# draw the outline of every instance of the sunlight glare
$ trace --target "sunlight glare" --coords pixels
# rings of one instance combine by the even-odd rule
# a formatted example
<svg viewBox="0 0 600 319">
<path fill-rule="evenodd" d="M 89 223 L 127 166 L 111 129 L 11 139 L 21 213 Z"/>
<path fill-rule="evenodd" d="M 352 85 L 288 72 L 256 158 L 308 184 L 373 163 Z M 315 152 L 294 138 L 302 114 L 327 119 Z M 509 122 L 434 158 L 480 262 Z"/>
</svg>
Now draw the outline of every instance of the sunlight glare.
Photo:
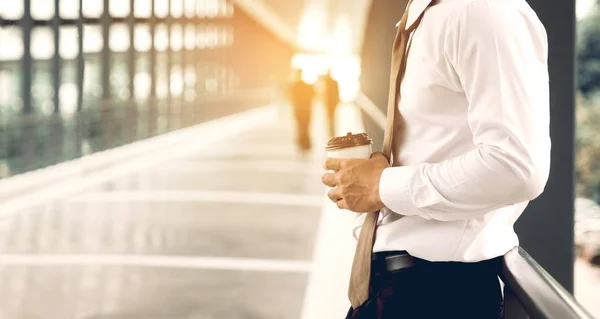
<svg viewBox="0 0 600 319">
<path fill-rule="evenodd" d="M 304 10 L 300 19 L 297 35 L 297 41 L 302 49 L 309 51 L 322 51 L 325 43 L 326 27 L 326 13 L 324 8 L 317 4 L 309 4 Z"/>
<path fill-rule="evenodd" d="M 332 54 L 344 54 L 352 52 L 353 42 L 351 31 L 352 29 L 350 21 L 346 15 L 338 15 L 335 20 L 334 28 L 330 35 L 328 51 Z"/>
<path fill-rule="evenodd" d="M 310 84 L 317 84 L 320 77 L 324 75 L 330 70 L 332 77 L 338 81 L 340 90 L 340 98 L 344 101 L 351 101 L 356 97 L 360 89 L 360 57 L 352 51 L 354 47 L 351 22 L 347 14 L 339 14 L 333 17 L 333 24 L 331 28 L 328 27 L 329 16 L 325 6 L 317 0 L 315 0 L 305 6 L 299 23 L 297 35 L 297 42 L 304 52 L 296 53 L 291 62 L 292 69 L 302 69 L 302 80 Z"/>
</svg>

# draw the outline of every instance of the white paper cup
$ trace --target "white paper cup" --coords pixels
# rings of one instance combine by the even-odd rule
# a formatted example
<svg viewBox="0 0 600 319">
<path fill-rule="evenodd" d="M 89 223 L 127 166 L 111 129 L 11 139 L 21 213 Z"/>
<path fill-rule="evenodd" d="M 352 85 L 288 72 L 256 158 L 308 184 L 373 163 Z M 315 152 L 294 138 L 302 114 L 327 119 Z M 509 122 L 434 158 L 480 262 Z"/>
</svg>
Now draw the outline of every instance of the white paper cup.
<svg viewBox="0 0 600 319">
<path fill-rule="evenodd" d="M 346 136 L 336 137 L 329 141 L 326 148 L 328 158 L 344 158 L 365 159 L 369 159 L 372 153 L 372 141 L 366 133 L 353 134 L 349 132 Z"/>
<path fill-rule="evenodd" d="M 337 150 L 332 150 L 327 152 L 328 158 L 342 158 L 365 159 L 369 159 L 372 153 L 372 149 L 371 145 L 364 145 L 360 146 L 356 146 Z"/>
</svg>

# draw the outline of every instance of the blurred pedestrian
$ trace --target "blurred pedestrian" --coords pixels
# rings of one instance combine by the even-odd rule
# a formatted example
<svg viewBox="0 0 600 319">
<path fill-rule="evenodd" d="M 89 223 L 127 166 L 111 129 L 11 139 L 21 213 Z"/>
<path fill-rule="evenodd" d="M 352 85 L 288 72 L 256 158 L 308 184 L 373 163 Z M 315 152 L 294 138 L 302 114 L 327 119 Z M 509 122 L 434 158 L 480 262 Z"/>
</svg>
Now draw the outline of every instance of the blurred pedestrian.
<svg viewBox="0 0 600 319">
<path fill-rule="evenodd" d="M 290 89 L 290 97 L 294 112 L 294 116 L 297 124 L 297 142 L 300 149 L 303 153 L 311 149 L 311 144 L 309 132 L 309 128 L 312 112 L 312 105 L 315 93 L 315 90 L 313 86 L 305 82 L 302 78 L 302 70 L 295 70 Z"/>
<path fill-rule="evenodd" d="M 330 137 L 335 137 L 335 114 L 337 107 L 340 102 L 339 83 L 331 76 L 331 72 L 329 71 L 323 78 L 324 82 L 324 103 L 326 107 L 328 119 L 329 129 L 329 133 Z"/>
</svg>

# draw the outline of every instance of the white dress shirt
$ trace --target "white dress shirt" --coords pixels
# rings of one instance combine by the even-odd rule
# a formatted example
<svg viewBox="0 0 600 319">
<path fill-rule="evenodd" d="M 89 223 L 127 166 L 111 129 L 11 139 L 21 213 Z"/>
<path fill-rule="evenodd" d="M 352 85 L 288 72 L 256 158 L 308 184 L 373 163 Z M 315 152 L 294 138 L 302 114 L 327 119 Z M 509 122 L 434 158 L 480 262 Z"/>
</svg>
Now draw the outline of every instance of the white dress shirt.
<svg viewBox="0 0 600 319">
<path fill-rule="evenodd" d="M 426 9 L 420 25 L 413 35 L 405 76 L 401 88 L 400 111 L 405 122 L 404 141 L 396 141 L 393 154 L 394 167 L 385 169 L 381 177 L 379 192 L 385 207 L 378 222 L 374 251 L 405 250 L 414 256 L 433 261 L 453 261 L 474 262 L 503 255 L 519 243 L 512 226 L 530 201 L 543 191 L 549 174 L 550 160 L 549 115 L 549 81 L 547 63 L 547 36 L 543 25 L 525 0 L 443 0 Z M 413 0 L 408 20 L 416 20 L 427 1 Z M 364 216 L 358 219 L 354 234 L 357 239 Z"/>
</svg>

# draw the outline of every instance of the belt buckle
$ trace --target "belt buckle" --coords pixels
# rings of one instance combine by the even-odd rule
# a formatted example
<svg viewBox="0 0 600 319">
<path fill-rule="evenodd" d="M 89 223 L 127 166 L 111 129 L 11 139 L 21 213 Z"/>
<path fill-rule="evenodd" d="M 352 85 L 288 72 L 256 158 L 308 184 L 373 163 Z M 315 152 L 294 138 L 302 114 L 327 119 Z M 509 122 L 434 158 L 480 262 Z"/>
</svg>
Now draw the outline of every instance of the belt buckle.
<svg viewBox="0 0 600 319">
<path fill-rule="evenodd" d="M 386 268 L 388 272 L 394 272 L 409 268 L 415 265 L 415 258 L 408 254 L 401 254 L 403 255 L 398 255 L 386 256 L 385 261 L 386 259 Z"/>
</svg>

